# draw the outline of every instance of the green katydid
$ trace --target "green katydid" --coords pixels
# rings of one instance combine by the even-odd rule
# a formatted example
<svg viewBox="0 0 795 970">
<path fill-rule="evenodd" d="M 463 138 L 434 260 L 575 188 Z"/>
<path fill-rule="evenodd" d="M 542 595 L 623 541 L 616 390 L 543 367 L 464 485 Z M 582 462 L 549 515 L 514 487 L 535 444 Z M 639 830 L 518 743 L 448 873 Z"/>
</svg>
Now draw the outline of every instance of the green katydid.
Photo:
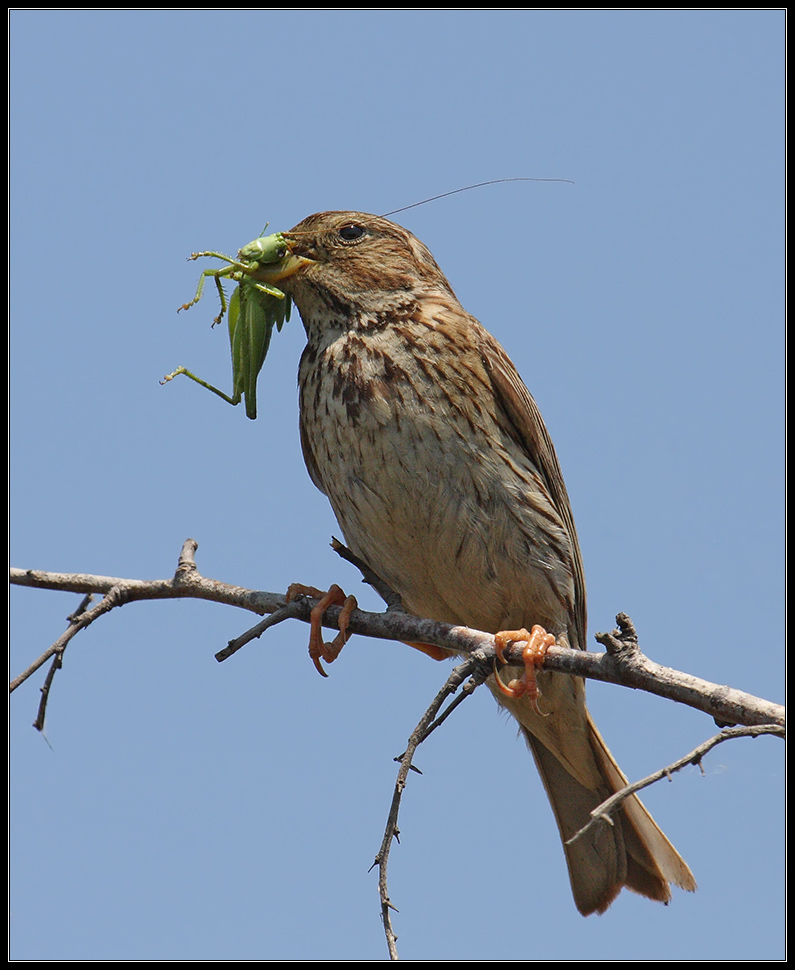
<svg viewBox="0 0 795 970">
<path fill-rule="evenodd" d="M 186 310 L 200 301 L 208 277 L 214 278 L 222 309 L 211 325 L 219 324 L 227 312 L 233 372 L 233 392 L 231 397 L 192 373 L 184 367 L 180 367 L 163 379 L 162 384 L 182 374 L 219 396 L 232 405 L 236 405 L 245 397 L 246 414 L 251 420 L 256 418 L 256 383 L 267 353 L 274 325 L 280 331 L 284 322 L 290 318 L 291 301 L 281 290 L 256 281 L 252 277 L 261 266 L 278 262 L 289 253 L 283 237 L 279 232 L 265 237 L 266 226 L 261 236 L 240 249 L 236 259 L 219 252 L 209 251 L 191 254 L 190 261 L 207 256 L 219 259 L 230 264 L 220 269 L 209 269 L 202 272 L 193 300 L 178 309 Z M 238 284 L 228 302 L 222 284 L 222 279 L 230 279 Z"/>
</svg>

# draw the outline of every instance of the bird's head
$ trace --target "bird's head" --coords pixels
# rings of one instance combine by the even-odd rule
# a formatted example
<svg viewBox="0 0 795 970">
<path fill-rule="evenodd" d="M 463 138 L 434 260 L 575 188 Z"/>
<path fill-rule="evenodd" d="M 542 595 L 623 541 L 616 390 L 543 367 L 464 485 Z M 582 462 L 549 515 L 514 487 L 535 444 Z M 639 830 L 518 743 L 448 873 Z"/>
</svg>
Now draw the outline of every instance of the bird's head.
<svg viewBox="0 0 795 970">
<path fill-rule="evenodd" d="M 454 297 L 451 287 L 427 247 L 406 229 L 382 217 L 355 211 L 331 211 L 311 215 L 282 235 L 288 251 L 280 261 L 263 265 L 252 277 L 262 282 L 277 285 L 294 300 L 305 320 L 315 312 L 354 314 L 380 313 L 412 303 L 420 296 L 435 292 Z"/>
</svg>

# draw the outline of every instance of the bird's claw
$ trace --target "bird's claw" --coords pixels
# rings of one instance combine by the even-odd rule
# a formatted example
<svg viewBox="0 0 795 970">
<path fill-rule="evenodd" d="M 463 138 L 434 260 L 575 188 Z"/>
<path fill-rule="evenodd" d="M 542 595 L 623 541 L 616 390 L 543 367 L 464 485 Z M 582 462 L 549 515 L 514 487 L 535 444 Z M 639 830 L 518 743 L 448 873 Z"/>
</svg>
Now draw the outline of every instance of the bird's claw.
<svg viewBox="0 0 795 970">
<path fill-rule="evenodd" d="M 520 678 L 511 680 L 507 685 L 502 682 L 495 667 L 495 679 L 500 692 L 513 700 L 527 695 L 537 713 L 541 715 L 537 700 L 540 695 L 537 679 L 537 668 L 543 664 L 545 655 L 549 647 L 555 644 L 555 638 L 539 625 L 535 625 L 529 633 L 526 629 L 514 631 L 503 631 L 495 635 L 495 647 L 498 659 L 506 664 L 503 654 L 505 648 L 514 643 L 524 642 L 522 656 L 525 668 L 524 674 Z"/>
<path fill-rule="evenodd" d="M 358 607 L 357 600 L 353 595 L 347 596 L 339 586 L 334 584 L 325 592 L 314 587 L 293 583 L 287 591 L 286 597 L 287 603 L 299 596 L 308 596 L 318 601 L 311 611 L 310 622 L 309 654 L 318 672 L 324 677 L 328 676 L 321 664 L 321 659 L 330 664 L 336 659 L 349 637 L 347 630 L 352 612 Z M 322 621 L 325 610 L 331 605 L 337 605 L 342 607 L 339 617 L 339 632 L 331 643 L 324 643 L 322 633 Z"/>
</svg>

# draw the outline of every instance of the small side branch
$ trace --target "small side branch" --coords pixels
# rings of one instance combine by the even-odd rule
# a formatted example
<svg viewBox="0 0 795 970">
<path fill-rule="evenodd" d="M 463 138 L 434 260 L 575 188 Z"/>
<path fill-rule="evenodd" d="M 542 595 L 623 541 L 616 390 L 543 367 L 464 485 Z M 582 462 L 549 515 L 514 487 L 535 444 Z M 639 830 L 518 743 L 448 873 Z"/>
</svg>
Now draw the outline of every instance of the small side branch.
<svg viewBox="0 0 795 970">
<path fill-rule="evenodd" d="M 54 652 L 51 665 L 41 689 L 41 697 L 37 716 L 33 724 L 36 729 L 43 733 L 46 708 L 51 687 L 56 671 L 62 668 L 62 657 L 69 639 L 65 639 L 61 647 Z M 76 625 L 84 614 L 93 598 L 91 594 L 86 594 L 76 611 L 67 618 L 70 623 L 69 633 Z"/>
<path fill-rule="evenodd" d="M 398 817 L 403 793 L 410 770 L 419 770 L 413 767 L 413 757 L 418 747 L 486 678 L 491 670 L 491 663 L 483 652 L 476 652 L 452 671 L 446 682 L 427 709 L 409 738 L 406 750 L 403 755 L 395 759 L 400 763 L 385 831 L 381 846 L 373 864 L 379 868 L 379 889 L 382 917 L 390 959 L 397 960 L 396 936 L 391 919 L 391 911 L 395 909 L 389 897 L 387 877 L 389 855 L 393 840 L 399 841 Z M 439 711 L 445 701 L 453 695 L 463 683 L 463 690 L 440 715 Z"/>
<path fill-rule="evenodd" d="M 702 760 L 707 753 L 719 744 L 729 740 L 744 737 L 758 737 L 762 735 L 772 735 L 784 739 L 786 729 L 777 725 L 758 725 L 756 726 L 726 728 L 671 764 L 638 781 L 624 787 L 603 802 L 591 812 L 591 820 L 569 839 L 567 845 L 575 842 L 597 824 L 612 824 L 612 817 L 615 812 L 628 797 L 665 778 L 670 779 L 671 775 L 689 765 L 701 765 Z"/>
</svg>

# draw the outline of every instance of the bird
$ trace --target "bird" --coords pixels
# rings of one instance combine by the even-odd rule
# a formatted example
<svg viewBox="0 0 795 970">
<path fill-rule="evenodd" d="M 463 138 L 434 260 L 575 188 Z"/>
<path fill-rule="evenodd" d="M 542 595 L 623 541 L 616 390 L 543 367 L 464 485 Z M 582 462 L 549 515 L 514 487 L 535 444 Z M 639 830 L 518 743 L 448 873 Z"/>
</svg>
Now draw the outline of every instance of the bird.
<svg viewBox="0 0 795 970">
<path fill-rule="evenodd" d="M 502 346 L 461 304 L 429 249 L 407 229 L 383 217 L 356 211 L 327 211 L 308 216 L 283 235 L 286 252 L 279 262 L 262 266 L 256 279 L 278 285 L 299 310 L 307 340 L 299 364 L 300 439 L 311 481 L 328 497 L 349 549 L 395 592 L 411 614 L 495 634 L 499 648 L 516 641 L 525 643 L 526 668 L 507 666 L 486 681 L 497 700 L 516 719 L 538 768 L 559 829 L 576 907 L 584 915 L 605 912 L 623 888 L 668 904 L 671 884 L 692 892 L 697 887 L 690 869 L 636 795 L 629 796 L 612 820 L 569 842 L 589 821 L 591 810 L 628 783 L 588 712 L 582 678 L 543 670 L 543 653 L 550 643 L 586 650 L 586 596 L 583 564 L 570 502 L 553 444 L 535 401 Z"/>
</svg>

